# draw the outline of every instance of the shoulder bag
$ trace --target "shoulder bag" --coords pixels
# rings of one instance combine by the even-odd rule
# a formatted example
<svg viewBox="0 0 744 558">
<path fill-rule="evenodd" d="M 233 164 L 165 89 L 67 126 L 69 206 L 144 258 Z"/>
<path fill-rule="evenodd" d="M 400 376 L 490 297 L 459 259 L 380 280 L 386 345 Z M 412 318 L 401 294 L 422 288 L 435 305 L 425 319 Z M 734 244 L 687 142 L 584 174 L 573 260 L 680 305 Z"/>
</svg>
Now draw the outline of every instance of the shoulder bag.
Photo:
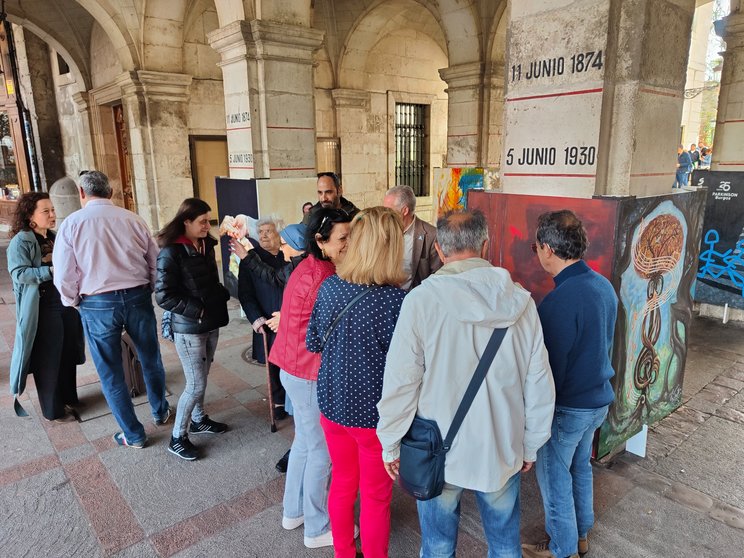
<svg viewBox="0 0 744 558">
<path fill-rule="evenodd" d="M 399 482 L 402 489 L 418 500 L 428 500 L 439 496 L 442 492 L 444 484 L 445 457 L 469 409 L 504 338 L 507 328 L 499 328 L 494 330 L 455 415 L 444 442 L 436 421 L 415 416 L 410 428 L 406 435 L 402 438 L 400 448 Z"/>
</svg>

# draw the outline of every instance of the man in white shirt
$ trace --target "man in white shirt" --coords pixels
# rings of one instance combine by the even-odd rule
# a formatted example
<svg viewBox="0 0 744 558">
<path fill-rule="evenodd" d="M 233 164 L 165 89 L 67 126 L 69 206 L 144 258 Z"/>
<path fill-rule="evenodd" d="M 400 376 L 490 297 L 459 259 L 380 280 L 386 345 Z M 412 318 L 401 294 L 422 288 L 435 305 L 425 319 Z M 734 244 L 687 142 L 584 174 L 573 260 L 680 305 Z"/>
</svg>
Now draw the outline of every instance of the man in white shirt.
<svg viewBox="0 0 744 558">
<path fill-rule="evenodd" d="M 101 381 L 103 393 L 122 432 L 114 433 L 114 441 L 121 446 L 143 448 L 146 441 L 145 429 L 137 418 L 124 377 L 121 338 L 123 329 L 128 332 L 136 347 L 155 424 L 164 424 L 170 416 L 169 404 L 165 397 L 165 374 L 160 354 L 157 327 L 151 295 L 155 279 L 158 249 L 144 220 L 132 212 L 116 206 L 111 202 L 112 190 L 106 174 L 91 170 L 79 178 L 79 190 L 83 208 L 71 214 L 60 226 L 53 251 L 54 281 L 64 305 L 79 307 L 88 345 Z"/>
<path fill-rule="evenodd" d="M 416 198 L 413 190 L 410 186 L 398 185 L 387 191 L 383 200 L 383 205 L 400 213 L 404 228 L 404 252 L 403 269 L 407 276 L 407 281 L 400 286 L 407 291 L 417 286 L 425 279 L 438 270 L 443 265 L 434 247 L 436 239 L 437 229 L 428 223 L 415 216 Z"/>
</svg>

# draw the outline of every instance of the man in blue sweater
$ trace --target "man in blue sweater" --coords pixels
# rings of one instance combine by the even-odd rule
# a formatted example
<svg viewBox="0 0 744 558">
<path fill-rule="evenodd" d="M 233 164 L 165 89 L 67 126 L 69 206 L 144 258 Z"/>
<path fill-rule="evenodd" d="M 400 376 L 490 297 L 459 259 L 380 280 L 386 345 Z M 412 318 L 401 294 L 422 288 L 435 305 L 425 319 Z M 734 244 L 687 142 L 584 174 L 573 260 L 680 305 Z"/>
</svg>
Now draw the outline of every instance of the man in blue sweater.
<svg viewBox="0 0 744 558">
<path fill-rule="evenodd" d="M 536 545 L 523 545 L 524 558 L 574 557 L 588 551 L 587 535 L 594 523 L 592 481 L 590 458 L 594 432 L 603 422 L 614 396 L 610 381 L 614 373 L 610 359 L 613 342 L 618 300 L 613 287 L 607 279 L 590 269 L 583 259 L 588 243 L 585 230 L 580 220 L 570 210 L 543 213 L 538 220 L 536 242 L 532 247 L 545 271 L 554 277 L 555 289 L 546 296 L 538 309 L 556 388 L 556 404 L 550 440 L 538 451 L 536 472 L 544 504 L 546 527 L 550 540 Z"/>
</svg>

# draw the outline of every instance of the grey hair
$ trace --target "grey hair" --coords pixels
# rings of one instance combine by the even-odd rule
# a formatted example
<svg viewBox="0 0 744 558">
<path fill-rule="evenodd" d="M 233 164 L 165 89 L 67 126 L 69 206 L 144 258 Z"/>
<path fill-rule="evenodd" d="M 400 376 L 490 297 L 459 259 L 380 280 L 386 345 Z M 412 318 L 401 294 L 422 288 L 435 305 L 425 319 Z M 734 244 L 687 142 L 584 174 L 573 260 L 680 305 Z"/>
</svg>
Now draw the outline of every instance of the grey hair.
<svg viewBox="0 0 744 558">
<path fill-rule="evenodd" d="M 270 224 L 274 226 L 278 234 L 285 227 L 285 223 L 283 219 L 277 215 L 273 214 L 260 218 L 256 223 L 256 230 L 262 226 Z"/>
<path fill-rule="evenodd" d="M 409 208 L 410 213 L 414 213 L 416 208 L 416 197 L 412 188 L 407 185 L 397 185 L 386 192 L 385 196 L 389 196 L 391 195 L 396 197 L 398 209 L 405 207 Z"/>
<path fill-rule="evenodd" d="M 113 191 L 108 178 L 105 174 L 99 171 L 89 171 L 78 178 L 79 186 L 87 196 L 107 199 L 111 198 Z"/>
<path fill-rule="evenodd" d="M 448 212 L 437 221 L 437 242 L 444 255 L 448 257 L 462 252 L 474 252 L 479 253 L 484 243 L 488 238 L 488 225 L 484 215 L 480 210 Z"/>
</svg>

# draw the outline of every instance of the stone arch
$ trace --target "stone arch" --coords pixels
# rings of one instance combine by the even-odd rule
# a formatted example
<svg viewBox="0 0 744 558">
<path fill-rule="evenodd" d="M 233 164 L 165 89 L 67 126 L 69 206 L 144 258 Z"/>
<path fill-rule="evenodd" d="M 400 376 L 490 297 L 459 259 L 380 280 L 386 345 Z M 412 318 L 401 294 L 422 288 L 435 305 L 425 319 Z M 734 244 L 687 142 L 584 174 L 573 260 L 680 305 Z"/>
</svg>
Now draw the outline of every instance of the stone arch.
<svg viewBox="0 0 744 558">
<path fill-rule="evenodd" d="M 416 0 L 383 0 L 360 16 L 347 34 L 338 64 L 338 85 L 342 88 L 354 88 L 354 73 L 365 67 L 370 53 L 380 39 L 394 30 L 404 27 L 412 28 L 433 38 L 447 57 L 448 56 L 447 41 L 441 22 L 429 6 Z"/>
<path fill-rule="evenodd" d="M 282 23 L 304 26 L 310 26 L 312 18 L 312 0 L 255 0 L 259 9 L 257 10 L 259 19 Z"/>
<path fill-rule="evenodd" d="M 475 0 L 432 0 L 426 3 L 436 2 L 440 20 L 447 38 L 448 53 L 450 66 L 482 61 L 481 44 L 482 31 L 479 24 L 478 9 Z"/>
<path fill-rule="evenodd" d="M 215 3 L 220 27 L 224 27 L 231 23 L 238 21 L 245 20 L 249 21 L 255 19 L 256 15 L 252 0 L 220 0 Z"/>
<path fill-rule="evenodd" d="M 143 68 L 148 70 L 179 73 L 183 71 L 184 61 L 183 57 L 184 29 L 184 23 L 187 7 L 194 4 L 195 0 L 168 0 L 168 2 L 145 0 L 141 29 L 141 43 Z"/>
<path fill-rule="evenodd" d="M 137 43 L 129 30 L 139 30 L 139 23 L 135 13 L 128 13 L 124 10 L 120 10 L 112 6 L 111 0 L 74 0 L 81 6 L 93 17 L 104 30 L 111 41 L 125 71 L 140 69 L 142 65 L 140 53 L 137 48 Z"/>
<path fill-rule="evenodd" d="M 499 5 L 494 15 L 488 39 L 487 49 L 488 57 L 488 61 L 498 63 L 504 64 L 506 55 L 506 36 L 508 24 L 508 15 L 506 12 L 506 1 L 502 1 Z"/>
<path fill-rule="evenodd" d="M 59 53 L 68 65 L 76 83 L 79 83 L 79 91 L 85 91 L 91 87 L 90 72 L 89 66 L 87 60 L 83 59 L 66 45 L 61 42 L 48 31 L 28 19 L 22 18 L 9 14 L 7 20 L 28 30 L 45 42 L 54 50 Z"/>
</svg>

